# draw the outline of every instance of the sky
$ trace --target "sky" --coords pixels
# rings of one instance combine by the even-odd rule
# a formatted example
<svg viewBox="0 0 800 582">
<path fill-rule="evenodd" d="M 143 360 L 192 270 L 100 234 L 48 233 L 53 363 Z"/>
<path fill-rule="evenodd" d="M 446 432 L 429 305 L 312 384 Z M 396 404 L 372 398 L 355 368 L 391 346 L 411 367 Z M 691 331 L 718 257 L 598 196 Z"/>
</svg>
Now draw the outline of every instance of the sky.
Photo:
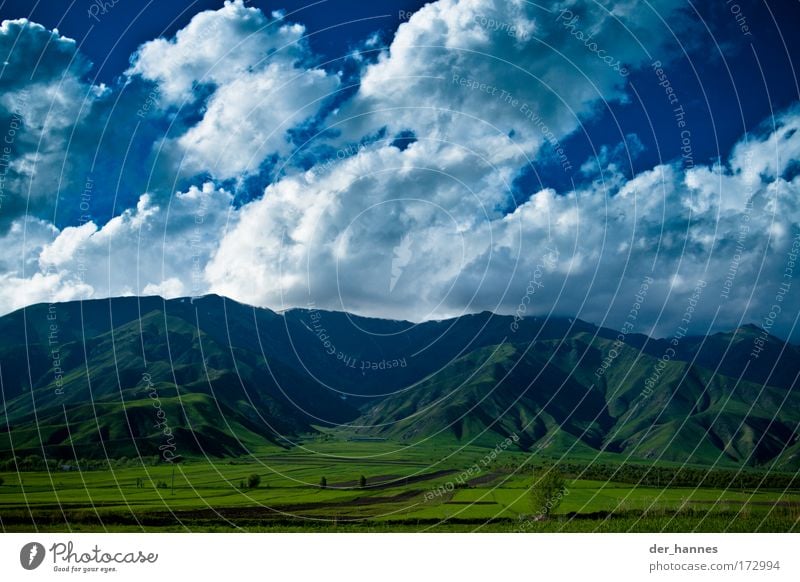
<svg viewBox="0 0 800 582">
<path fill-rule="evenodd" d="M 800 50 L 794 30 L 800 11 L 796 2 L 650 0 L 533 2 L 522 0 L 249 2 L 0 1 L 0 132 L 4 134 L 0 173 L 0 314 L 36 303 L 130 295 L 195 296 L 212 293 L 275 310 L 308 306 L 419 322 L 487 310 L 503 314 L 576 317 L 609 327 L 668 338 L 682 328 L 703 335 L 752 323 L 799 341 L 800 286 L 795 265 L 799 250 L 800 89 L 794 64 Z"/>
</svg>

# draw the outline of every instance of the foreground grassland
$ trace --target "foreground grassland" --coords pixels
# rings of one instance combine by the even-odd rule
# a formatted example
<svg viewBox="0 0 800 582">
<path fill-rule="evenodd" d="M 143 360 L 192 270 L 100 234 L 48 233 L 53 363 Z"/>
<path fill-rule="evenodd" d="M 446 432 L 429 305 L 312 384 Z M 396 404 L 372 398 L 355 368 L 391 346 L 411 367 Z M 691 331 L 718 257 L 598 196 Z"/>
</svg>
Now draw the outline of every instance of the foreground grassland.
<svg viewBox="0 0 800 582">
<path fill-rule="evenodd" d="M 518 467 L 530 457 L 508 450 L 491 463 L 482 464 L 486 449 L 455 449 L 435 446 L 398 449 L 386 443 L 316 443 L 312 454 L 302 446 L 283 452 L 268 451 L 240 460 L 191 460 L 174 468 L 170 465 L 113 467 L 107 470 L 0 473 L 0 521 L 3 531 L 380 531 L 589 532 L 645 532 L 674 531 L 785 532 L 800 531 L 800 490 L 783 488 L 643 486 L 637 483 L 593 480 L 575 474 L 567 475 L 567 492 L 552 519 L 534 522 L 528 492 L 536 467 Z M 476 465 L 479 469 L 457 486 L 463 471 Z M 246 487 L 249 475 L 260 476 L 258 487 Z M 323 476 L 327 487 L 319 486 Z"/>
</svg>

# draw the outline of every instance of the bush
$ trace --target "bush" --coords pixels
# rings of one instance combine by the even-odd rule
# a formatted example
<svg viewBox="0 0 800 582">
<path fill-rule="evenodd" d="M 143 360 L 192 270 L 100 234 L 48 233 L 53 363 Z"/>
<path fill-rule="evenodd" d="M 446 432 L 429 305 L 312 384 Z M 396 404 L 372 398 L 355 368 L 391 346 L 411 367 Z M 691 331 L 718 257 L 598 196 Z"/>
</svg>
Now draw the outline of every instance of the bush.
<svg viewBox="0 0 800 582">
<path fill-rule="evenodd" d="M 252 474 L 248 476 L 247 483 L 248 488 L 253 489 L 253 488 L 257 488 L 260 484 L 261 480 L 260 476 L 256 474 Z"/>
<path fill-rule="evenodd" d="M 531 488 L 530 495 L 531 506 L 533 513 L 534 519 L 545 519 L 549 518 L 552 512 L 559 506 L 567 488 L 564 478 L 555 466 L 543 467 L 534 474 L 534 482 Z"/>
<path fill-rule="evenodd" d="M 327 480 L 324 476 L 322 477 L 321 477 L 319 485 L 321 489 L 325 489 L 327 486 Z"/>
<path fill-rule="evenodd" d="M 365 488 L 367 483 L 365 476 L 361 475 L 359 481 L 359 487 L 361 488 Z"/>
</svg>

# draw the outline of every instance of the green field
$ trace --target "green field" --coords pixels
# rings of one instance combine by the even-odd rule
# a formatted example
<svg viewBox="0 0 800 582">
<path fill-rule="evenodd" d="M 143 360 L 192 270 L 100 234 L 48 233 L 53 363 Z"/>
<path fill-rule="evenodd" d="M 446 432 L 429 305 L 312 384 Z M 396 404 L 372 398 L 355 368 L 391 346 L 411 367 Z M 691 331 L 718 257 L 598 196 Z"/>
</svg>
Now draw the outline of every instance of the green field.
<svg viewBox="0 0 800 582">
<path fill-rule="evenodd" d="M 533 522 L 529 490 L 539 468 L 530 464 L 532 456 L 509 449 L 484 463 L 488 448 L 402 447 L 385 442 L 328 442 L 316 440 L 276 454 L 273 448 L 243 459 L 189 460 L 174 467 L 169 464 L 136 466 L 134 461 L 102 470 L 0 472 L 0 522 L 4 531 L 545 531 L 752 531 L 775 532 L 800 531 L 800 490 L 793 488 L 761 488 L 657 487 L 628 482 L 582 478 L 574 470 L 565 474 L 567 491 L 552 518 Z M 241 487 L 254 472 L 261 480 L 256 488 Z M 322 476 L 328 481 L 325 488 L 319 487 Z M 364 488 L 359 482 L 362 475 L 367 479 Z"/>
</svg>

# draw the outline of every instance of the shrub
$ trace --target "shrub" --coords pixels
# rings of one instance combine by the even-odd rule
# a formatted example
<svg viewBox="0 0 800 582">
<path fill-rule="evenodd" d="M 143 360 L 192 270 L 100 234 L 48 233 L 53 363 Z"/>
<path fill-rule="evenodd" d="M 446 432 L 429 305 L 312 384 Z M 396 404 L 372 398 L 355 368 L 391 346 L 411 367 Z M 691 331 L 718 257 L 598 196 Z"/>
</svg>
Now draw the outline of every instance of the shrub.
<svg viewBox="0 0 800 582">
<path fill-rule="evenodd" d="M 550 467 L 542 467 L 538 476 L 534 475 L 534 482 L 531 488 L 530 494 L 531 506 L 533 513 L 534 519 L 545 519 L 549 518 L 551 514 L 560 504 L 566 490 L 565 480 L 555 465 Z"/>
<path fill-rule="evenodd" d="M 247 483 L 248 488 L 253 489 L 253 488 L 257 488 L 260 484 L 261 480 L 260 476 L 256 474 L 252 474 L 248 476 Z"/>
</svg>

